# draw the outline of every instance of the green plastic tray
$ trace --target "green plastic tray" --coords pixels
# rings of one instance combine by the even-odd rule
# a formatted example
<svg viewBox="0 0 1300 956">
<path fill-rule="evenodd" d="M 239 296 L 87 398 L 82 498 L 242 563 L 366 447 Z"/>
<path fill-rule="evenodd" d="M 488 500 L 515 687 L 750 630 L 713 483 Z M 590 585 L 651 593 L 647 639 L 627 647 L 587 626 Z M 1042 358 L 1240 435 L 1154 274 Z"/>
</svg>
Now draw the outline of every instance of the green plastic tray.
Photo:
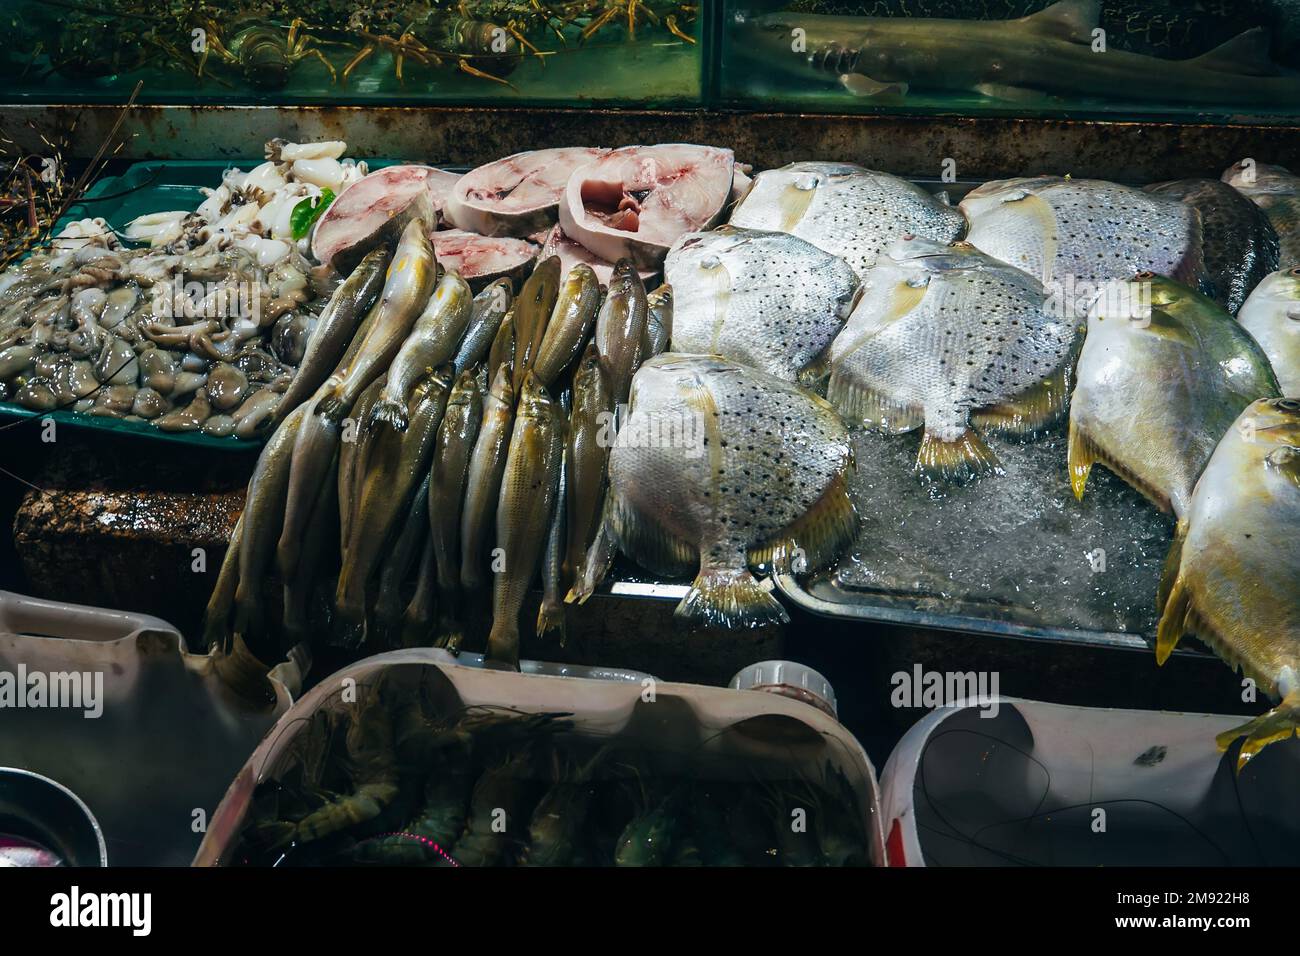
<svg viewBox="0 0 1300 956">
<path fill-rule="evenodd" d="M 82 200 L 72 205 L 55 227 L 55 235 L 74 220 L 100 216 L 119 232 L 138 216 L 178 209 L 193 209 L 204 199 L 199 187 L 217 187 L 223 171 L 232 166 L 251 168 L 263 160 L 231 160 L 151 161 L 134 164 L 119 175 L 102 177 L 88 190 Z M 0 417 L 23 419 L 52 419 L 59 423 L 151 439 L 239 451 L 258 448 L 265 442 L 265 436 L 252 439 L 210 436 L 199 432 L 165 432 L 148 422 L 136 422 L 63 409 L 45 412 L 36 412 L 14 403 L 0 401 Z M 393 165 L 393 160 L 366 161 L 370 169 Z"/>
</svg>

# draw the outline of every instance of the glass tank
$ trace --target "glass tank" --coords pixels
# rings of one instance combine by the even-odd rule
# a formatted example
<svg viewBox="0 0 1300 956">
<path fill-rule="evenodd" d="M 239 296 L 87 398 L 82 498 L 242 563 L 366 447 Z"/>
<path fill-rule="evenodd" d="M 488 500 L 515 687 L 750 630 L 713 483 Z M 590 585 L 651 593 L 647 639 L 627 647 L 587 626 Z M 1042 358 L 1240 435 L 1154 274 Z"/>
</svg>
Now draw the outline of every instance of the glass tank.
<svg viewBox="0 0 1300 956">
<path fill-rule="evenodd" d="M 563 105 L 624 101 L 647 105 L 695 104 L 700 100 L 705 18 L 697 0 L 0 0 L 0 23 L 9 38 L 0 54 L 0 97 L 11 102 L 123 102 L 140 81 L 140 102 L 317 103 L 341 104 L 470 102 Z"/>
<path fill-rule="evenodd" d="M 721 101 L 730 105 L 832 112 L 898 112 L 1056 116 L 1157 117 L 1288 122 L 1300 112 L 1300 0 L 1026 0 L 722 0 L 718 79 Z"/>
</svg>

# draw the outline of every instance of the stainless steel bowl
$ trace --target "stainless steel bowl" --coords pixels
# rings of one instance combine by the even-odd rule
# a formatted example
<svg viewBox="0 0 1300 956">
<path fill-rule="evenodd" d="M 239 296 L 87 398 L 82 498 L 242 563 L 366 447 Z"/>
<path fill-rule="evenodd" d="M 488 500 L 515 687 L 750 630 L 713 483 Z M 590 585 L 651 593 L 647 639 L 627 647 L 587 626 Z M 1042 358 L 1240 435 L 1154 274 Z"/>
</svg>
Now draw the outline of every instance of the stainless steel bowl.
<svg viewBox="0 0 1300 956">
<path fill-rule="evenodd" d="M 107 866 L 106 846 L 99 823 L 85 803 L 66 787 L 47 777 L 26 770 L 0 767 L 0 865 L 35 866 L 59 865 L 93 867 Z"/>
</svg>

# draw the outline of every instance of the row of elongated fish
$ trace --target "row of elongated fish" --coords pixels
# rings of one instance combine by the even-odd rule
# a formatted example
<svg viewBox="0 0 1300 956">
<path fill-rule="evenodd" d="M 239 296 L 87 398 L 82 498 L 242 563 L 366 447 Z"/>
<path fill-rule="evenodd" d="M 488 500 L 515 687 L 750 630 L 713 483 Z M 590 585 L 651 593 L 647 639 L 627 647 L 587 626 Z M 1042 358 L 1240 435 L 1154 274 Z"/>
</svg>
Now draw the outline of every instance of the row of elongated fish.
<svg viewBox="0 0 1300 956">
<path fill-rule="evenodd" d="M 209 640 L 227 646 L 233 640 L 270 655 L 324 628 L 346 647 L 434 643 L 454 649 L 486 632 L 490 658 L 517 665 L 520 610 L 540 566 L 547 589 L 537 629 L 563 632 L 563 602 L 586 599 L 613 559 L 612 545 L 600 533 L 615 412 L 642 360 L 666 346 L 673 300 L 667 287 L 648 293 L 631 262 L 618 262 L 604 292 L 589 265 L 577 264 L 563 277 L 557 256 L 541 262 L 514 297 L 509 279 L 497 280 L 475 295 L 457 272 L 439 269 L 425 222 L 417 217 L 406 225 L 392 250 L 383 242 L 364 255 L 330 300 L 295 380 L 278 407 L 276 428 L 259 460 L 208 610 Z"/>
<path fill-rule="evenodd" d="M 820 400 L 799 387 L 825 384 L 828 403 L 848 425 L 891 433 L 922 432 L 916 470 L 925 481 L 965 481 L 1001 471 L 989 434 L 1031 439 L 1069 416 L 1068 474 L 1080 499 L 1091 467 L 1100 463 L 1125 479 L 1178 522 L 1161 592 L 1158 658 L 1163 663 L 1183 633 L 1194 632 L 1283 703 L 1246 727 L 1241 760 L 1295 729 L 1300 713 L 1300 262 L 1300 178 L 1247 160 L 1229 169 L 1220 180 L 1188 180 L 1137 189 L 1108 182 L 1041 177 L 987 183 L 967 194 L 958 209 L 895 177 L 844 164 L 800 163 L 759 174 L 725 226 L 680 237 L 666 257 L 666 277 L 677 294 L 673 349 L 718 356 L 691 360 L 690 389 L 708 381 L 708 363 L 752 384 L 725 403 L 721 387 L 707 386 L 712 404 L 739 410 L 736 429 L 722 429 L 708 469 L 670 486 L 666 469 L 647 466 L 632 478 L 614 466 L 614 502 L 657 492 L 663 497 L 639 516 L 655 523 L 654 532 L 635 526 L 621 540 L 639 561 L 668 570 L 689 534 L 672 506 L 696 487 L 716 525 L 699 554 L 702 578 L 720 560 L 734 573 L 762 565 L 760 555 L 722 544 L 740 540 L 750 549 L 769 539 L 773 499 L 802 501 L 783 542 L 810 568 L 829 558 L 822 542 L 842 539 L 831 481 L 806 463 L 782 473 L 780 431 L 756 414 L 750 397 L 791 388 L 805 410 Z M 804 432 L 799 448 L 820 464 L 842 458 L 841 434 Z M 732 469 L 724 459 L 742 442 L 769 467 Z M 739 616 L 752 622 L 780 615 L 748 592 Z M 630 421 L 651 413 L 637 380 Z"/>
</svg>

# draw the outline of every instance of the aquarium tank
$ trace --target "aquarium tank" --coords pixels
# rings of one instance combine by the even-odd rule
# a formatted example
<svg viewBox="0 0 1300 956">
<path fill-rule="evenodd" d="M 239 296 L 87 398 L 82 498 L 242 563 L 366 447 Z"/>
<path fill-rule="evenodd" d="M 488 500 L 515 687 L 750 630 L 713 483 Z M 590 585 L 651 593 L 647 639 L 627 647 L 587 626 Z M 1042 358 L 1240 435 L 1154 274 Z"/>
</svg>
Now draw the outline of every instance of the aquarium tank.
<svg viewBox="0 0 1300 956">
<path fill-rule="evenodd" d="M 1300 0 L 953 0 L 724 0 L 719 33 L 718 98 L 727 105 L 832 112 L 908 112 L 936 114 L 1155 118 L 1290 123 L 1300 111 Z"/>
<path fill-rule="evenodd" d="M 563 106 L 631 102 L 643 105 L 695 105 L 701 96 L 705 19 L 701 3 L 674 0 L 88 0 L 0 0 L 0 22 L 9 39 L 0 55 L 0 96 L 10 102 L 123 102 L 140 82 L 139 102 L 319 104 L 404 104 L 477 103 Z"/>
</svg>

